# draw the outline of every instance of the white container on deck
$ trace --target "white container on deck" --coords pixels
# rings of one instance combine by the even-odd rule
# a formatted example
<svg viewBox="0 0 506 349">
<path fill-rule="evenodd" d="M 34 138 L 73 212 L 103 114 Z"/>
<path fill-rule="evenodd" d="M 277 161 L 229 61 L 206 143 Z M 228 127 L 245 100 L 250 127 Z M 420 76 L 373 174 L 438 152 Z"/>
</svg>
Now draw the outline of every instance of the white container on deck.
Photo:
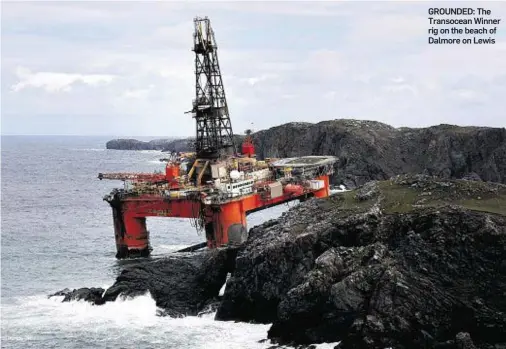
<svg viewBox="0 0 506 349">
<path fill-rule="evenodd" d="M 237 180 L 241 177 L 240 172 L 236 170 L 232 170 L 230 173 L 230 178 L 233 180 Z"/>
<path fill-rule="evenodd" d="M 322 180 L 311 180 L 309 181 L 310 189 L 315 190 L 323 189 L 324 187 L 324 181 Z"/>
<path fill-rule="evenodd" d="M 279 197 L 283 195 L 283 190 L 282 183 L 278 182 L 274 182 L 269 184 L 271 198 L 275 198 Z"/>
</svg>

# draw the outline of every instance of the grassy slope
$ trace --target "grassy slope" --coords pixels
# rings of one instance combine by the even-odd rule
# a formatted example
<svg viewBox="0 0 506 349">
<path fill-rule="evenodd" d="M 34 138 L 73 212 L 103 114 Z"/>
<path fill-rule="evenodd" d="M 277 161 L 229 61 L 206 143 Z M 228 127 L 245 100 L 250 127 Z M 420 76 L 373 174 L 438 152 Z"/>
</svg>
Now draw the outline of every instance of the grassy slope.
<svg viewBox="0 0 506 349">
<path fill-rule="evenodd" d="M 339 217 L 354 213 L 362 212 L 372 207 L 377 203 L 384 213 L 405 213 L 421 207 L 442 207 L 450 205 L 457 205 L 471 210 L 487 212 L 506 216 L 506 185 L 462 180 L 441 180 L 429 179 L 418 181 L 397 179 L 376 182 L 377 193 L 374 197 L 364 200 L 358 200 L 356 196 L 360 189 L 333 195 L 328 204 L 337 205 Z"/>
</svg>

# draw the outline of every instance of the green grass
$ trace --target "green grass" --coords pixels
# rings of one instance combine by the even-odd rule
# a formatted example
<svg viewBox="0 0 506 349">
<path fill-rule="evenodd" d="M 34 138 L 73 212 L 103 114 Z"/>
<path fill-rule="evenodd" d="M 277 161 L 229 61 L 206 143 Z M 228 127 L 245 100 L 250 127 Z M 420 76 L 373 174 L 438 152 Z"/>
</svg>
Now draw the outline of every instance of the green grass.
<svg viewBox="0 0 506 349">
<path fill-rule="evenodd" d="M 500 197 L 481 200 L 471 200 L 473 199 L 459 201 L 459 205 L 460 205 L 468 209 L 476 211 L 487 212 L 498 214 L 506 216 L 506 195 L 501 195 Z"/>
<path fill-rule="evenodd" d="M 431 179 L 426 181 L 418 182 L 423 187 L 413 187 L 411 183 L 405 184 L 390 180 L 376 182 L 379 189 L 379 195 L 368 200 L 360 201 L 355 198 L 358 189 L 352 191 L 336 194 L 331 197 L 328 204 L 339 208 L 338 215 L 344 216 L 369 210 L 373 205 L 378 204 L 384 213 L 407 213 L 422 207 L 442 207 L 450 205 L 460 206 L 470 210 L 506 215 L 506 185 L 459 180 L 437 180 Z"/>
</svg>

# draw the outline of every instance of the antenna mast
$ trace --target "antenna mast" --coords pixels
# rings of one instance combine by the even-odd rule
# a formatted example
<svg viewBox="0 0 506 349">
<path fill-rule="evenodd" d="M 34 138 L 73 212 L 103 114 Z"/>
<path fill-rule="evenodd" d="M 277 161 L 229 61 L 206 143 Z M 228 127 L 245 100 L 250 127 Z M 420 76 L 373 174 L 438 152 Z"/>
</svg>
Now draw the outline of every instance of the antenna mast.
<svg viewBox="0 0 506 349">
<path fill-rule="evenodd" d="M 207 17 L 202 18 L 196 17 L 194 21 L 194 41 L 196 86 L 196 98 L 193 102 L 192 116 L 196 119 L 196 153 L 198 159 L 215 159 L 230 155 L 236 155 L 233 133 L 217 54 L 217 46 L 210 21 Z"/>
</svg>

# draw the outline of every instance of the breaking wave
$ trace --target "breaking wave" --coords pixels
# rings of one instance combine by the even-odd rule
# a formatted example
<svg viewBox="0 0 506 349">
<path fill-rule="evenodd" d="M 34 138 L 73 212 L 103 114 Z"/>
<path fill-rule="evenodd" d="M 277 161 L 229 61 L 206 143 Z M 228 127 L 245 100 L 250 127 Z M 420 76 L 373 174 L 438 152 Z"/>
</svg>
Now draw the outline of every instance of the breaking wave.
<svg viewBox="0 0 506 349">
<path fill-rule="evenodd" d="M 82 301 L 61 303 L 62 297 L 33 296 L 19 298 L 12 304 L 2 305 L 2 313 L 10 320 L 2 323 L 2 348 L 35 347 L 39 348 L 54 347 L 78 347 L 82 345 L 97 348 L 109 348 L 111 343 L 122 343 L 124 347 L 175 348 L 267 348 L 272 345 L 269 341 L 259 342 L 266 338 L 269 325 L 214 321 L 214 313 L 198 316 L 190 316 L 179 318 L 161 317 L 156 315 L 157 309 L 155 302 L 149 293 L 132 299 L 110 302 L 98 307 Z M 337 343 L 317 345 L 321 349 L 334 347 Z"/>
</svg>

